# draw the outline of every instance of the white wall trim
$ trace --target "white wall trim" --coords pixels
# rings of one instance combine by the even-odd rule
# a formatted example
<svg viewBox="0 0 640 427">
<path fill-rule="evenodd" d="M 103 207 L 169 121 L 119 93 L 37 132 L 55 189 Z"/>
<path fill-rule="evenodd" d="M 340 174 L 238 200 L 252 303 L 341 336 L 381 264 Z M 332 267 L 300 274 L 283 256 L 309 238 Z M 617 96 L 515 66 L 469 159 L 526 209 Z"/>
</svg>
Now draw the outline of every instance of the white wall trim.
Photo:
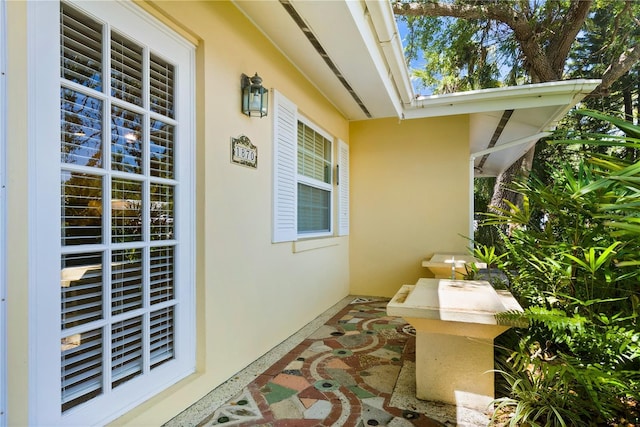
<svg viewBox="0 0 640 427">
<path fill-rule="evenodd" d="M 6 292 L 6 164 L 6 50 L 6 0 L 0 0 L 0 237 L 0 359 L 0 427 L 7 426 L 7 369 Z"/>
<path fill-rule="evenodd" d="M 59 319 L 60 294 L 51 288 L 39 285 L 59 276 L 59 248 L 51 246 L 52 242 L 60 242 L 59 220 L 56 215 L 47 214 L 51 207 L 59 204 L 60 190 L 58 181 L 50 178 L 59 176 L 58 144 L 43 144 L 42 141 L 57 140 L 59 133 L 59 23 L 59 2 L 27 2 L 27 9 L 27 106 L 27 125 L 28 211 L 28 232 L 29 350 L 28 354 L 29 372 L 29 424 L 44 424 L 46 415 L 58 412 L 60 397 L 55 391 L 59 389 L 59 360 L 49 360 L 40 356 L 59 346 L 60 325 L 51 319 Z M 50 417 L 49 422 L 60 423 Z"/>
<path fill-rule="evenodd" d="M 292 251 L 294 253 L 296 253 L 323 248 L 334 246 L 338 246 L 340 243 L 340 239 L 337 237 L 331 237 L 327 238 L 323 238 L 306 240 L 300 240 L 293 242 Z"/>
</svg>

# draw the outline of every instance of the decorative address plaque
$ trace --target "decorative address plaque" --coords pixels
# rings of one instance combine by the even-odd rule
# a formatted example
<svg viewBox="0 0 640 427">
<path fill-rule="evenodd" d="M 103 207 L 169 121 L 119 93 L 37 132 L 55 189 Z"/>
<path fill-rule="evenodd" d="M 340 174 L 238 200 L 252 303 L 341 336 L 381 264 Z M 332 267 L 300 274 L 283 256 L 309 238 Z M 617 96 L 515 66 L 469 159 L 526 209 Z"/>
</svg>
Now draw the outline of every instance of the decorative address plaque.
<svg viewBox="0 0 640 427">
<path fill-rule="evenodd" d="M 242 135 L 237 138 L 231 138 L 231 162 L 256 169 L 258 158 L 257 147 L 252 144 L 249 138 L 244 135 Z"/>
</svg>

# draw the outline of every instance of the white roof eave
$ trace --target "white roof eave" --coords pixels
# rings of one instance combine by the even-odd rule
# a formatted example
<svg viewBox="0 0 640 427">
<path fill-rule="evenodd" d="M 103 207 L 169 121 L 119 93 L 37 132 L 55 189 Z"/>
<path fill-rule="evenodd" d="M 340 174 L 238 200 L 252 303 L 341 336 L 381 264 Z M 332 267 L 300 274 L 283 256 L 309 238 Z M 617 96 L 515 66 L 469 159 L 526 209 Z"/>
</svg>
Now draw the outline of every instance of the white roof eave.
<svg viewBox="0 0 640 427">
<path fill-rule="evenodd" d="M 408 119 L 466 114 L 513 109 L 528 108 L 556 105 L 567 107 L 562 109 L 565 113 L 596 88 L 601 81 L 597 79 L 578 79 L 517 86 L 512 86 L 422 97 L 415 100 L 411 106 L 405 109 L 403 118 Z"/>
<path fill-rule="evenodd" d="M 378 0 L 366 0 L 365 2 L 370 15 L 377 38 L 389 67 L 389 77 L 394 81 L 400 103 L 405 106 L 410 105 L 415 96 L 414 90 L 411 81 L 409 70 L 405 59 L 403 46 L 392 8 L 391 2 L 382 2 Z"/>
</svg>

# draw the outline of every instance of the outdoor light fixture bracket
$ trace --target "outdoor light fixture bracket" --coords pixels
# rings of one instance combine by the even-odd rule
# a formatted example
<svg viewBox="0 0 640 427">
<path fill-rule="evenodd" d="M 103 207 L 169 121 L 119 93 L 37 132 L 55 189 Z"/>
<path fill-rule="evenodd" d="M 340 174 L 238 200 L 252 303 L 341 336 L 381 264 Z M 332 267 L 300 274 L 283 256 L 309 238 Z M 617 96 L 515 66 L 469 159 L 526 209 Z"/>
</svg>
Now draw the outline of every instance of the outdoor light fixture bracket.
<svg viewBox="0 0 640 427">
<path fill-rule="evenodd" d="M 267 116 L 268 110 L 268 89 L 265 89 L 262 85 L 262 78 L 256 73 L 252 78 L 244 74 L 241 75 L 241 97 L 242 113 L 251 117 L 263 117 Z"/>
</svg>

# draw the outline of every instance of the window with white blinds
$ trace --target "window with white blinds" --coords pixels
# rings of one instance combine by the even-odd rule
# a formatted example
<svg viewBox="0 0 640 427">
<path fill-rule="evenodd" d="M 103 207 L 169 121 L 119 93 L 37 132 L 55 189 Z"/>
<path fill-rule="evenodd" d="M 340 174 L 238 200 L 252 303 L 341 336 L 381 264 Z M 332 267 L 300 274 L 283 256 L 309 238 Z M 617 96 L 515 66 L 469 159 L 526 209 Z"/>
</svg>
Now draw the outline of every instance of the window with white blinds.
<svg viewBox="0 0 640 427">
<path fill-rule="evenodd" d="M 332 160 L 332 141 L 303 121 L 299 119 L 297 127 L 297 145 L 298 195 L 297 205 L 298 213 L 298 234 L 319 233 L 327 233 L 331 232 L 332 173 L 333 169 Z"/>
<path fill-rule="evenodd" d="M 338 224 L 337 235 L 347 235 L 349 216 L 349 167 L 348 144 L 338 140 L 338 151 L 334 146 L 334 138 L 307 119 L 297 114 L 297 107 L 280 93 L 276 91 L 274 97 L 274 207 L 273 242 L 295 241 L 299 238 L 329 236 L 334 234 L 334 215 Z"/>
<path fill-rule="evenodd" d="M 59 31 L 60 41 L 60 237 L 60 411 L 61 417 L 88 409 L 102 398 L 126 408 L 137 386 L 141 396 L 160 391 L 153 388 L 176 362 L 180 351 L 185 355 L 193 354 L 193 350 L 180 347 L 190 341 L 179 334 L 191 334 L 185 313 L 190 312 L 189 303 L 193 285 L 187 279 L 193 275 L 180 266 L 191 265 L 183 260 L 189 253 L 191 235 L 182 221 L 193 222 L 183 214 L 190 212 L 192 184 L 186 166 L 180 175 L 178 156 L 188 160 L 193 141 L 181 137 L 178 127 L 189 128 L 192 120 L 177 113 L 179 96 L 193 97 L 190 93 L 179 92 L 177 87 L 192 87 L 178 81 L 177 67 L 183 66 L 183 78 L 189 79 L 192 63 L 184 64 L 184 57 L 193 58 L 192 48 L 178 61 L 128 33 L 127 29 L 71 3 L 61 2 L 60 7 Z M 154 377 L 153 381 L 145 386 L 145 378 Z M 105 414 L 94 414 L 97 419 L 104 419 Z M 106 3 L 97 7 L 111 7 Z"/>
</svg>

